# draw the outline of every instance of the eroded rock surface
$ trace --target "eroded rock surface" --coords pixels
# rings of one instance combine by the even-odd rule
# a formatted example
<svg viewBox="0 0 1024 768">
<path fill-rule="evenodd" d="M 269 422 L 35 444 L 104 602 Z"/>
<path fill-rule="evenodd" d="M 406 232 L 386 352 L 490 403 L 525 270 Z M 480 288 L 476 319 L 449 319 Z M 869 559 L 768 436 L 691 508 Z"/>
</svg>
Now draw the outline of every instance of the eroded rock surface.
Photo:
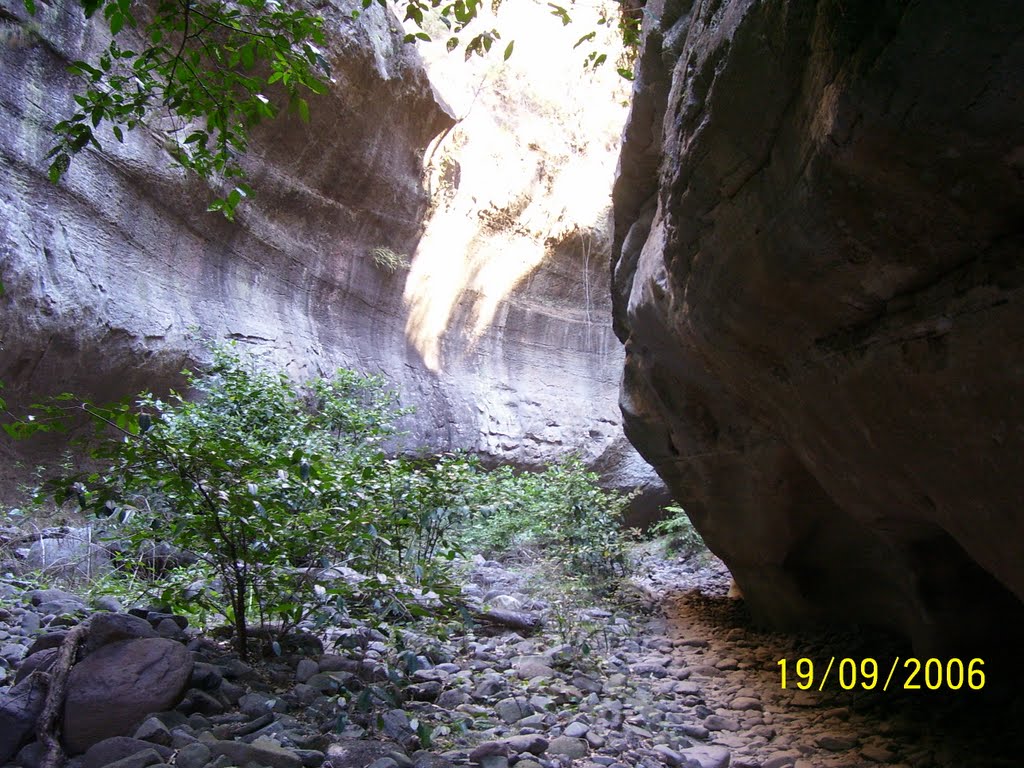
<svg viewBox="0 0 1024 768">
<path fill-rule="evenodd" d="M 360 2 L 325 7 L 333 79 L 328 97 L 310 99 L 311 123 L 290 116 L 258 129 L 249 161 L 256 197 L 241 208 L 235 225 L 205 211 L 211 190 L 173 169 L 155 136 L 135 131 L 122 147 L 105 137 L 103 154 L 84 152 L 58 187 L 45 179 L 50 126 L 70 112 L 75 85 L 65 65 L 102 45 L 98 24 L 84 27 L 75 4 L 39 8 L 40 38 L 18 33 L 22 8 L 13 2 L 3 23 L 19 45 L 0 47 L 0 276 L 8 290 L 0 302 L 0 374 L 8 401 L 17 405 L 67 389 L 101 400 L 176 383 L 182 367 L 203 353 L 189 328 L 257 348 L 299 376 L 344 366 L 387 375 L 417 411 L 405 426 L 414 441 L 441 450 L 463 448 L 529 466 L 576 449 L 621 487 L 658 479 L 623 439 L 616 401 L 622 352 L 610 330 L 606 266 L 610 243 L 610 182 L 624 107 L 614 110 L 601 81 L 573 88 L 581 63 L 545 66 L 525 50 L 504 65 L 499 55 L 479 64 L 450 66 L 443 85 L 460 76 L 475 105 L 449 109 L 435 93 L 415 47 L 402 44 L 403 31 L 394 16 L 375 5 L 354 21 L 348 13 Z M 543 8 L 532 10 L 562 37 L 537 44 L 571 52 L 574 37 Z M 378 247 L 409 257 L 412 270 L 391 273 L 374 262 Z M 39 448 L 2 446 L 10 459 L 44 456 L 58 444 Z M 527 129 L 521 122 L 539 108 L 560 130 L 536 117 Z M 595 142 L 589 115 L 600 106 L 603 115 Z M 519 43 L 542 39 L 538 28 Z M 19 472 L 4 461 L 8 478 Z"/>
<path fill-rule="evenodd" d="M 968 7 L 951 3 L 659 2 L 648 3 L 644 48 L 615 191 L 614 295 L 616 327 L 627 353 L 621 401 L 628 435 L 680 499 L 711 548 L 726 561 L 758 617 L 789 627 L 820 619 L 894 626 L 924 647 L 959 647 L 1018 622 L 1024 590 L 1024 565 L 1017 546 L 1024 533 L 1024 403 L 1020 395 L 1024 341 L 1022 222 L 1024 218 L 1024 35 L 1018 6 L 1006 1 Z"/>
</svg>

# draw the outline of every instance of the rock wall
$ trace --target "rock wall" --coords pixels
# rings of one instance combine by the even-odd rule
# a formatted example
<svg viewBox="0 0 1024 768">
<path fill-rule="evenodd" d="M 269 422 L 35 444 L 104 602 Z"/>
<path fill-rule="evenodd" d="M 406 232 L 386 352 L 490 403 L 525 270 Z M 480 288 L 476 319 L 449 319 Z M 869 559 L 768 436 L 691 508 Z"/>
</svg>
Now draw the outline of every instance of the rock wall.
<svg viewBox="0 0 1024 768">
<path fill-rule="evenodd" d="M 0 274 L 8 293 L 0 302 L 0 375 L 8 401 L 16 405 L 62 389 L 104 399 L 174 384 L 182 367 L 202 354 L 198 336 L 238 339 L 301 376 L 343 366 L 388 375 L 418 413 L 406 425 L 413 441 L 442 450 L 460 446 L 528 465 L 574 448 L 607 469 L 612 481 L 624 486 L 654 475 L 625 443 L 615 402 L 622 353 L 609 330 L 605 260 L 610 240 L 610 180 L 624 108 L 599 143 L 606 179 L 595 204 L 554 230 L 541 219 L 522 224 L 527 205 L 491 203 L 495 184 L 474 186 L 480 205 L 452 213 L 447 203 L 433 203 L 424 179 L 425 159 L 459 166 L 458 147 L 489 139 L 469 137 L 431 85 L 416 47 L 402 44 L 403 30 L 393 15 L 374 5 L 354 21 L 349 13 L 359 2 L 324 7 L 334 82 L 327 96 L 311 99 L 312 120 L 307 126 L 292 115 L 258 128 L 248 162 L 257 196 L 240 208 L 235 224 L 205 212 L 211 190 L 170 166 L 157 133 L 137 130 L 121 147 L 109 136 L 101 153 L 89 151 L 76 159 L 66 179 L 54 187 L 45 175 L 50 125 L 70 113 L 76 84 L 64 67 L 105 44 L 99 24 L 84 25 L 77 3 L 39 4 L 39 37 L 24 33 L 20 0 L 4 0 L 0 92 Z M 551 153 L 542 139 L 534 147 L 524 138 L 504 146 L 527 171 L 514 195 L 547 195 L 534 177 Z M 7 480 L 25 478 L 16 461 L 32 462 L 52 451 L 54 444 L 2 444 Z M 379 246 L 410 256 L 413 269 L 390 274 L 376 266 L 370 252 Z M 469 241 L 458 241 L 424 219 L 439 209 L 469 225 Z M 581 151 L 559 155 L 559 167 L 571 169 L 594 160 Z M 485 177 L 488 172 L 463 159 L 461 178 Z M 458 197 L 459 174 L 447 173 L 447 199 Z M 441 245 L 430 254 L 416 250 L 425 233 Z"/>
<path fill-rule="evenodd" d="M 621 403 L 628 435 L 679 498 L 711 548 L 727 562 L 756 616 L 778 625 L 795 626 L 821 620 L 898 628 L 921 648 L 963 647 L 986 635 L 1002 637 L 1020 620 L 1024 570 L 1018 543 L 1024 538 L 1024 228 L 1024 30 L 1018 3 L 786 2 L 656 0 L 648 4 L 644 46 L 615 187 L 614 300 L 616 329 L 627 348 Z"/>
</svg>

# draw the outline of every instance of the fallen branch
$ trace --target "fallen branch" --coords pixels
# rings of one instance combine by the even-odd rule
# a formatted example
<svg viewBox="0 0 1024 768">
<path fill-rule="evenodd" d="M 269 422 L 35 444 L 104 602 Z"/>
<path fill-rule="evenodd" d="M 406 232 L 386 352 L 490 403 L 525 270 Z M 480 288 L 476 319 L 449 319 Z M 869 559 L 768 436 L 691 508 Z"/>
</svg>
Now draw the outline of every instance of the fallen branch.
<svg viewBox="0 0 1024 768">
<path fill-rule="evenodd" d="M 543 622 L 536 616 L 529 614 L 496 609 L 491 609 L 473 614 L 477 622 L 493 627 L 500 627 L 530 634 L 541 628 Z"/>
<path fill-rule="evenodd" d="M 60 740 L 61 721 L 66 693 L 67 678 L 74 664 L 78 649 L 88 634 L 89 624 L 88 618 L 71 629 L 59 647 L 57 655 L 48 674 L 49 680 L 47 694 L 42 712 L 37 723 L 37 738 L 43 748 L 44 755 L 39 768 L 60 768 L 66 758 Z"/>
</svg>

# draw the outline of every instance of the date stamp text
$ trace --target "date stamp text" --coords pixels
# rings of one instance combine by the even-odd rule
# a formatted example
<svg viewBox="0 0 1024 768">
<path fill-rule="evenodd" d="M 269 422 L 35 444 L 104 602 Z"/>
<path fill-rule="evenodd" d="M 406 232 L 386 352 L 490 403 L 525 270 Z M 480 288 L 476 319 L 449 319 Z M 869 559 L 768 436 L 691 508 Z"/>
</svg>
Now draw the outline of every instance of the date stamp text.
<svg viewBox="0 0 1024 768">
<path fill-rule="evenodd" d="M 833 657 L 816 665 L 811 658 L 780 659 L 778 663 L 781 689 L 792 688 L 823 691 L 829 686 L 837 686 L 844 690 L 860 689 L 873 690 L 880 686 L 884 692 L 897 687 L 906 690 L 982 690 L 985 685 L 984 661 L 979 658 L 967 659 L 953 658 L 945 659 L 931 658 L 925 659 L 896 657 L 890 665 L 869 657 L 861 659 Z"/>
</svg>

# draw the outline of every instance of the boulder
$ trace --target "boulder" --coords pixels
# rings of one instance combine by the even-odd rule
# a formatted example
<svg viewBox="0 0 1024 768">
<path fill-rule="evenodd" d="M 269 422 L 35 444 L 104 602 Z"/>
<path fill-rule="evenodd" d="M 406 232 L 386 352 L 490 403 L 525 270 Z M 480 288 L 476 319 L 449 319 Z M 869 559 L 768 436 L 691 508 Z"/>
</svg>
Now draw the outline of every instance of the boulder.
<svg viewBox="0 0 1024 768">
<path fill-rule="evenodd" d="M 94 744 L 83 754 L 82 768 L 101 768 L 131 756 L 150 751 L 154 751 L 166 762 L 175 752 L 167 746 L 154 744 L 143 740 L 122 736 L 118 736 L 105 739 Z"/>
<path fill-rule="evenodd" d="M 258 739 L 250 744 L 234 741 L 213 741 L 207 744 L 213 756 L 225 756 L 235 765 L 245 765 L 253 763 L 271 768 L 301 768 L 301 762 L 298 756 L 294 753 L 269 740 Z"/>
<path fill-rule="evenodd" d="M 19 683 L 35 671 L 45 672 L 51 667 L 56 658 L 58 652 L 58 648 L 50 647 L 27 656 L 21 664 L 15 677 L 15 684 Z"/>
<path fill-rule="evenodd" d="M 792 629 L 823 621 L 888 626 L 913 639 L 919 651 L 970 652 L 987 636 L 1005 648 L 1021 627 L 1024 567 L 1018 544 L 1024 537 L 1024 442 L 1020 360 L 1024 360 L 1024 185 L 1024 102 L 1015 97 L 1024 87 L 1018 4 L 994 1 L 981 10 L 955 2 L 874 4 L 766 3 L 738 0 L 704 4 L 652 1 L 645 8 L 644 40 L 614 193 L 613 296 L 615 327 L 627 350 L 620 399 L 627 435 L 668 484 L 711 549 L 727 563 L 757 620 Z"/>
<path fill-rule="evenodd" d="M 65 579 L 85 579 L 96 578 L 110 570 L 110 557 L 104 548 L 96 543 L 93 528 L 87 527 L 68 529 L 61 537 L 40 538 L 33 542 L 21 567 L 26 570 L 37 570 L 45 572 L 50 576 Z"/>
<path fill-rule="evenodd" d="M 95 614 L 90 618 L 88 635 L 82 645 L 81 654 L 85 657 L 105 645 L 122 640 L 157 637 L 157 633 L 146 620 L 129 614 L 100 612 Z"/>
<path fill-rule="evenodd" d="M 193 664 L 191 656 L 180 643 L 160 638 L 144 638 L 119 641 L 103 646 L 74 666 L 69 674 L 63 721 L 63 740 L 67 752 L 72 755 L 82 753 L 94 744 L 110 737 L 131 734 L 149 714 L 171 709 L 180 701 L 190 680 Z"/>
<path fill-rule="evenodd" d="M 4 693 L 0 693 L 0 765 L 8 762 L 17 754 L 22 746 L 33 738 L 37 720 L 45 703 L 46 687 L 43 681 L 36 676 L 22 681 Z"/>
</svg>

